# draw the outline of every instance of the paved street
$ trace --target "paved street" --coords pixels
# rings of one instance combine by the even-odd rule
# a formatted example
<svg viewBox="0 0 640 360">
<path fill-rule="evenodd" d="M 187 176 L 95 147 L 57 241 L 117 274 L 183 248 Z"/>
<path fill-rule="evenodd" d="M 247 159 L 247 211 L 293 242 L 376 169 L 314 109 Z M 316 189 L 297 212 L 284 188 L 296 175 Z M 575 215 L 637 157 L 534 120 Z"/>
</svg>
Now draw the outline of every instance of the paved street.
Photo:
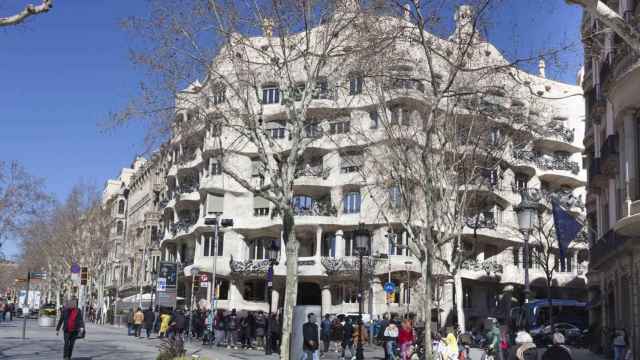
<svg viewBox="0 0 640 360">
<path fill-rule="evenodd" d="M 87 338 L 78 340 L 74 352 L 74 360 L 134 359 L 139 360 L 155 359 L 158 352 L 157 347 L 161 340 L 154 338 L 150 340 L 133 338 L 126 335 L 126 329 L 109 326 L 97 326 L 93 324 L 87 324 Z M 28 321 L 26 341 L 21 339 L 22 320 L 7 323 L 0 323 L 0 360 L 26 360 L 55 359 L 62 358 L 62 336 L 56 337 L 54 328 L 40 328 L 35 320 Z M 196 343 L 187 345 L 187 354 L 191 356 L 195 355 L 203 359 L 218 360 L 248 360 L 267 359 L 274 360 L 278 359 L 277 355 L 267 356 L 262 352 L 251 350 L 246 351 L 221 349 L 202 347 Z M 574 349 L 574 360 L 603 360 L 601 358 L 581 349 Z M 378 347 L 372 347 L 365 350 L 365 359 L 383 359 L 382 349 Z M 472 348 L 471 359 L 477 360 L 481 359 L 481 352 Z M 339 354 L 332 352 L 322 359 L 335 360 L 339 359 Z"/>
</svg>

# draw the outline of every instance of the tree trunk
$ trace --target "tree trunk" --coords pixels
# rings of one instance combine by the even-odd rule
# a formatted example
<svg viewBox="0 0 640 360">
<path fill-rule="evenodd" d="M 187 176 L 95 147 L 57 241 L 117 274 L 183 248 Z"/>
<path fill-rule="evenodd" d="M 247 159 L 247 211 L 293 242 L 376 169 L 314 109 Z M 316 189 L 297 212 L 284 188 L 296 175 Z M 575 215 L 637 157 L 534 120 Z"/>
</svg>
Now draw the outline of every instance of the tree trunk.
<svg viewBox="0 0 640 360">
<path fill-rule="evenodd" d="M 424 341 L 425 359 L 432 359 L 432 341 L 431 328 L 432 318 L 431 314 L 432 302 L 432 279 L 433 275 L 432 252 L 432 246 L 427 243 L 427 258 L 423 265 L 423 269 L 422 270 L 423 274 L 425 291 L 424 296 L 424 316 L 425 322 Z"/>
<path fill-rule="evenodd" d="M 287 239 L 286 248 L 286 284 L 284 300 L 284 305 L 283 322 L 280 351 L 280 359 L 285 360 L 290 360 L 290 345 L 291 335 L 294 329 L 292 329 L 293 311 L 297 301 L 298 279 L 298 253 L 299 243 L 295 234 L 295 227 L 293 214 L 290 210 L 286 210 L 282 212 L 283 214 L 283 237 Z"/>
<path fill-rule="evenodd" d="M 548 277 L 547 282 L 547 298 L 549 306 L 549 322 L 551 327 L 552 333 L 555 332 L 554 326 L 553 315 L 553 309 L 551 291 L 552 279 Z"/>
<path fill-rule="evenodd" d="M 569 3 L 582 6 L 586 11 L 609 27 L 627 43 L 636 53 L 640 53 L 640 33 L 623 19 L 618 13 L 607 6 L 603 1 L 593 0 L 565 0 Z"/>
<path fill-rule="evenodd" d="M 459 329 L 462 333 L 466 332 L 465 323 L 465 317 L 463 299 L 463 292 L 462 279 L 460 273 L 454 274 L 454 278 L 455 296 L 456 302 L 457 320 Z"/>
</svg>

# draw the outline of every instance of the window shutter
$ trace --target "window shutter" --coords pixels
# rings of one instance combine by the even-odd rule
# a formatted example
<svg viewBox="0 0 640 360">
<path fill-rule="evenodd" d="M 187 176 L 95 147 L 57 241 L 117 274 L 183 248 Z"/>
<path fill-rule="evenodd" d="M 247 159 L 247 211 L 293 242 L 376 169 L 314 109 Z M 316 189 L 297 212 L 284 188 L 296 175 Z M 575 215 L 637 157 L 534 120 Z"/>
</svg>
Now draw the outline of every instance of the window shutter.
<svg viewBox="0 0 640 360">
<path fill-rule="evenodd" d="M 206 205 L 207 211 L 208 214 L 223 213 L 224 196 L 212 194 L 207 194 L 207 201 Z"/>
<path fill-rule="evenodd" d="M 255 195 L 254 196 L 254 209 L 264 208 L 268 208 L 270 207 L 270 203 L 269 200 L 265 199 L 265 198 Z"/>
</svg>

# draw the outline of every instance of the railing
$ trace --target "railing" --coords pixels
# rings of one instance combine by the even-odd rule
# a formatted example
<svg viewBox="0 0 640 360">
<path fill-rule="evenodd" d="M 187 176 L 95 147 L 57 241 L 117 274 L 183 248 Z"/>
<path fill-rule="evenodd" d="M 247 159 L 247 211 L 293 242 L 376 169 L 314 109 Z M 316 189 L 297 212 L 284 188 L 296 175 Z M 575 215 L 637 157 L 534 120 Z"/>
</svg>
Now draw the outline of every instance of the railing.
<svg viewBox="0 0 640 360">
<path fill-rule="evenodd" d="M 483 261 L 479 261 L 475 259 L 469 259 L 462 262 L 461 268 L 472 271 L 483 271 L 490 275 L 492 274 L 497 275 L 503 273 L 503 265 L 500 264 L 494 261 L 489 260 Z"/>
<path fill-rule="evenodd" d="M 359 271 L 360 267 L 359 258 L 355 256 L 353 257 L 344 257 L 340 258 L 330 257 L 322 257 L 320 261 L 328 274 L 345 275 L 350 275 Z M 363 258 L 363 273 L 371 273 L 375 268 L 375 264 L 372 258 L 368 256 Z"/>
<path fill-rule="evenodd" d="M 305 167 L 297 169 L 295 175 L 297 177 L 306 176 L 317 177 L 321 177 L 324 179 L 328 178 L 330 172 L 330 168 L 325 168 L 321 165 L 312 166 L 306 165 Z"/>
<path fill-rule="evenodd" d="M 416 90 L 424 93 L 425 88 L 423 84 L 418 80 L 414 79 L 402 78 L 394 79 L 387 82 L 385 86 L 385 90 Z"/>
<path fill-rule="evenodd" d="M 255 260 L 251 259 L 242 261 L 233 260 L 232 256 L 229 263 L 231 272 L 240 274 L 245 275 L 254 275 L 266 273 L 268 269 L 270 264 L 270 260 L 266 259 L 260 260 Z"/>
<path fill-rule="evenodd" d="M 170 230 L 173 236 L 174 236 L 180 231 L 188 231 L 190 227 L 194 225 L 196 223 L 196 219 L 185 219 L 187 220 L 182 220 L 176 223 L 170 225 Z"/>
<path fill-rule="evenodd" d="M 196 153 L 195 151 L 191 153 L 186 153 L 181 156 L 178 157 L 177 162 L 178 164 L 182 165 L 188 162 L 192 161 L 196 159 Z"/>
<path fill-rule="evenodd" d="M 476 214 L 470 215 L 465 216 L 464 219 L 465 225 L 470 228 L 477 229 L 483 228 L 494 229 L 498 226 L 497 225 L 495 214 L 493 211 L 483 211 Z"/>
<path fill-rule="evenodd" d="M 550 121 L 545 128 L 539 130 L 540 135 L 550 137 L 555 137 L 560 139 L 565 142 L 572 143 L 575 138 L 575 129 L 571 129 L 566 127 L 559 121 Z"/>
<path fill-rule="evenodd" d="M 305 207 L 294 207 L 294 216 L 337 216 L 337 211 L 336 207 L 329 202 L 325 201 L 316 201 L 314 200 L 309 208 Z"/>
<path fill-rule="evenodd" d="M 563 170 L 570 171 L 575 174 L 578 174 L 580 170 L 580 166 L 577 162 L 573 161 L 566 157 L 558 157 L 544 154 L 529 150 L 515 149 L 517 150 L 513 150 L 513 159 L 520 160 L 532 163 L 538 167 L 545 170 Z"/>
</svg>

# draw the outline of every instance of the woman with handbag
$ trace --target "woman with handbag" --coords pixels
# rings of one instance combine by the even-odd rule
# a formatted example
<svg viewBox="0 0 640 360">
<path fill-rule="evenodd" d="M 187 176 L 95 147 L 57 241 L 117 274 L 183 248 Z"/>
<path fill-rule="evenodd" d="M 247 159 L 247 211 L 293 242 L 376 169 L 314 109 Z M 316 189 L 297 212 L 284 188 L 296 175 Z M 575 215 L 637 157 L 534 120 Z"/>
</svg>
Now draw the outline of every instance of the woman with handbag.
<svg viewBox="0 0 640 360">
<path fill-rule="evenodd" d="M 77 308 L 77 298 L 72 298 L 67 304 L 67 305 L 63 311 L 56 328 L 56 335 L 59 335 L 60 328 L 62 327 L 64 338 L 64 348 L 63 359 L 71 359 L 75 340 L 79 338 L 84 338 L 85 334 L 84 323 L 81 309 Z"/>
</svg>

